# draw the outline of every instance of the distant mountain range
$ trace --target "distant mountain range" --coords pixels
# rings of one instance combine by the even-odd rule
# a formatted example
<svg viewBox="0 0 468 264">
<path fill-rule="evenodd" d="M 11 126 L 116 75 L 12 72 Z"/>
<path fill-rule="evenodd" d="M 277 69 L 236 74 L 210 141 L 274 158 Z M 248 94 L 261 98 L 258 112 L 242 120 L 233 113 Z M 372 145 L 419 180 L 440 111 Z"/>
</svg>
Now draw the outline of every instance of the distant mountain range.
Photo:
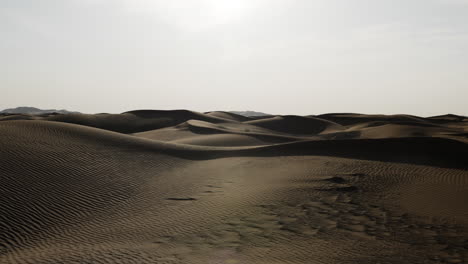
<svg viewBox="0 0 468 264">
<path fill-rule="evenodd" d="M 62 109 L 63 110 L 49 109 L 45 110 L 33 107 L 18 107 L 14 108 L 11 108 L 0 111 L 0 114 L 22 114 L 37 115 L 54 113 L 67 114 L 74 113 L 78 113 L 80 112 L 75 112 L 69 111 Z"/>
<path fill-rule="evenodd" d="M 271 114 L 264 113 L 260 112 L 252 111 L 230 111 L 228 112 L 236 114 L 249 117 L 266 116 L 271 116 Z"/>
</svg>

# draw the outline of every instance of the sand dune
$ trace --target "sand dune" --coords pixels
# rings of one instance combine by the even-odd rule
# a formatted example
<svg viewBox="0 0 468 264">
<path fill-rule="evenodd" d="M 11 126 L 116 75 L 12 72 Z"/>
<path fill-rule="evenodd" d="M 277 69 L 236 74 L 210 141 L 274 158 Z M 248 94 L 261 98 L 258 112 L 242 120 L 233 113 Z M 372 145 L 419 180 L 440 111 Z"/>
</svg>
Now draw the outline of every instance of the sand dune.
<svg viewBox="0 0 468 264">
<path fill-rule="evenodd" d="M 468 118 L 464 116 L 460 116 L 451 114 L 446 114 L 448 115 L 443 115 L 428 117 L 432 122 L 439 122 L 443 123 L 452 122 L 461 122 L 465 121 L 464 122 L 468 121 Z"/>
<path fill-rule="evenodd" d="M 7 115 L 0 115 L 0 121 L 20 120 L 32 120 L 36 119 L 35 117 L 27 115 L 19 114 L 9 114 Z"/>
<path fill-rule="evenodd" d="M 198 120 L 190 120 L 176 126 L 163 129 L 152 130 L 139 133 L 135 133 L 136 136 L 156 140 L 168 141 L 186 144 L 213 146 L 211 145 L 230 146 L 268 145 L 274 143 L 288 142 L 300 140 L 309 139 L 309 137 L 303 137 L 285 133 L 281 133 L 255 126 L 243 123 L 221 123 L 215 124 Z"/>
<path fill-rule="evenodd" d="M 34 116 L 30 119 L 53 121 L 76 124 L 99 128 L 124 133 L 134 133 L 156 129 L 173 126 L 192 119 L 207 121 L 212 123 L 227 122 L 234 121 L 231 119 L 224 119 L 220 117 L 184 110 L 140 110 L 136 111 L 131 111 L 120 114 L 105 114 L 107 113 L 97 114 L 50 114 L 42 116 Z M 24 114 L 21 118 L 18 117 L 13 119 L 26 119 Z M 7 117 L 0 118 L 0 120 L 9 118 Z"/>
<path fill-rule="evenodd" d="M 354 114 L 333 114 L 314 117 L 281 116 L 253 120 L 225 112 L 198 113 L 184 110 L 168 111 L 143 110 L 114 115 L 108 114 L 91 115 L 71 114 L 48 116 L 3 116 L 0 123 L 0 263 L 468 263 L 468 144 L 466 140 L 467 122 L 465 117 L 446 116 L 426 118 L 402 115 L 396 116 L 369 116 Z"/>
<path fill-rule="evenodd" d="M 318 118 L 312 117 L 288 116 L 278 116 L 276 117 L 268 118 L 257 120 L 245 122 L 245 123 L 280 132 L 288 133 L 293 134 L 314 135 L 323 132 L 327 130 L 341 130 L 341 125 L 330 121 Z"/>
<path fill-rule="evenodd" d="M 220 111 L 212 111 L 214 112 L 210 112 L 206 113 L 207 115 L 216 117 L 229 120 L 241 122 L 252 120 L 253 120 L 252 118 L 236 114 L 228 112 Z"/>
<path fill-rule="evenodd" d="M 368 126 L 354 126 L 346 131 L 360 131 L 360 138 L 383 138 L 406 137 L 432 137 L 436 136 L 441 137 L 448 135 L 456 134 L 461 131 L 458 129 L 447 127 L 424 125 L 417 125 L 401 124 L 395 123 L 397 124 L 383 124 Z"/>
<path fill-rule="evenodd" d="M 409 115 L 367 115 L 347 113 L 341 113 L 339 114 L 325 114 L 316 116 L 316 117 L 332 121 L 338 123 L 342 125 L 348 125 L 366 122 L 380 121 L 383 122 L 401 122 L 424 123 L 429 123 L 425 118 Z"/>
</svg>

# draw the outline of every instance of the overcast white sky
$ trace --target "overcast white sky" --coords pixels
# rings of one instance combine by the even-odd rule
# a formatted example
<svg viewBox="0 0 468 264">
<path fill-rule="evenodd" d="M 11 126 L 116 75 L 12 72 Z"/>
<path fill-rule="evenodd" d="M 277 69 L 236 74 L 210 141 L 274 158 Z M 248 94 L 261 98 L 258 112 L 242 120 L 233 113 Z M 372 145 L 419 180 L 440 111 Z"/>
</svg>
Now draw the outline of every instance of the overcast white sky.
<svg viewBox="0 0 468 264">
<path fill-rule="evenodd" d="M 181 0 L 0 0 L 0 109 L 19 106 L 34 106 L 42 108 L 62 108 L 85 112 L 119 112 L 135 109 L 188 109 L 200 111 L 219 110 L 254 110 L 277 114 L 317 114 L 329 112 L 404 113 L 426 116 L 449 113 L 468 115 L 468 0 Z"/>
</svg>

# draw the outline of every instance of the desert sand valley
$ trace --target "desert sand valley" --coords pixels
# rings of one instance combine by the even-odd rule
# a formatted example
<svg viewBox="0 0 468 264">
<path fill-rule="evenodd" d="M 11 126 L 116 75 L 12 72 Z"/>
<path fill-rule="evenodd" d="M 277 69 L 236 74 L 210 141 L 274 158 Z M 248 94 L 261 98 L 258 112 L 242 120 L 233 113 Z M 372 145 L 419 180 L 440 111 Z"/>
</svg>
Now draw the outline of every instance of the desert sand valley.
<svg viewBox="0 0 468 264">
<path fill-rule="evenodd" d="M 0 116 L 0 263 L 240 263 L 468 263 L 468 117 L 453 115 L 426 117 L 399 115 L 329 114 L 313 116 L 280 115 L 257 117 L 248 117 L 222 111 L 202 113 L 185 110 L 141 110 L 115 114 L 44 114 L 40 115 L 4 114 Z"/>
</svg>

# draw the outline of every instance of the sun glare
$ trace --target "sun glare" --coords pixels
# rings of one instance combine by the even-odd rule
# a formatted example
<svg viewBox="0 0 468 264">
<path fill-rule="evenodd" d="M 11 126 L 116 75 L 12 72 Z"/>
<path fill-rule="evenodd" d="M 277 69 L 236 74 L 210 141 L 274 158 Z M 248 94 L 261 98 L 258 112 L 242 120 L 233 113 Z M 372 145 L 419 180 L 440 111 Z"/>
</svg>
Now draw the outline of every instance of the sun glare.
<svg viewBox="0 0 468 264">
<path fill-rule="evenodd" d="M 249 14 L 256 5 L 257 1 L 241 0 L 232 1 L 228 0 L 206 0 L 206 7 L 214 20 L 215 23 L 220 24 L 231 22 L 240 19 Z"/>
<path fill-rule="evenodd" d="M 255 9 L 259 7 L 264 0 L 201 0 L 197 1 L 179 0 L 169 1 L 147 0 L 126 0 L 122 2 L 123 7 L 126 12 L 142 14 L 148 14 L 167 21 L 167 23 L 179 26 L 187 30 L 197 30 L 209 28 L 214 26 L 235 23 L 241 21 L 253 13 Z"/>
</svg>

